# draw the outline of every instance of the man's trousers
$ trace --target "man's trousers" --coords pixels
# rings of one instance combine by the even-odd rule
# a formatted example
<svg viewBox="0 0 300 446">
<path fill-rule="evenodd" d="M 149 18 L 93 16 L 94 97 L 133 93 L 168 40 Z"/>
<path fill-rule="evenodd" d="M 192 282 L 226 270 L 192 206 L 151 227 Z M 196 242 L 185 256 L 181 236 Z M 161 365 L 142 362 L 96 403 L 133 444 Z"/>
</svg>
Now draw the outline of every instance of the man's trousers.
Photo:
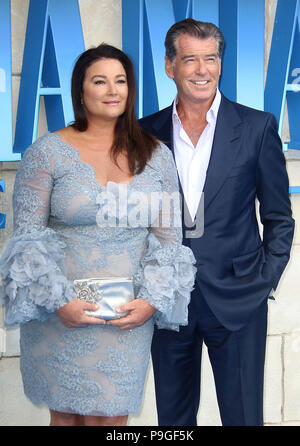
<svg viewBox="0 0 300 446">
<path fill-rule="evenodd" d="M 202 296 L 197 284 L 191 296 L 189 308 L 189 326 L 181 327 L 179 332 L 155 329 L 152 345 L 152 356 L 155 381 L 157 406 L 159 425 L 164 426 L 197 426 L 196 420 L 199 404 L 202 343 L 206 344 L 213 371 L 221 419 L 224 426 L 263 426 L 263 394 L 265 350 L 267 327 L 268 300 L 266 299 L 251 316 L 248 323 L 239 330 L 231 332 L 219 323 Z"/>
</svg>

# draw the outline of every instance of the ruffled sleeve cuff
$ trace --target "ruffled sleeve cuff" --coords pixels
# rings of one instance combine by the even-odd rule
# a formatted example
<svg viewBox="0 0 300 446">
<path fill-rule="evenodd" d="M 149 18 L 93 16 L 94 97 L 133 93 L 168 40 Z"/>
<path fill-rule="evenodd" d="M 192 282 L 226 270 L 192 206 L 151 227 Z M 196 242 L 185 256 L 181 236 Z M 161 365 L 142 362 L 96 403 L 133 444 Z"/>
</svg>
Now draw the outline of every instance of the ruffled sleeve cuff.
<svg viewBox="0 0 300 446">
<path fill-rule="evenodd" d="M 0 299 L 5 305 L 5 325 L 10 326 L 27 322 L 34 319 L 45 320 L 57 309 L 72 300 L 75 295 L 73 284 L 62 273 L 60 265 L 64 257 L 64 244 L 53 230 L 49 228 L 42 229 L 38 228 L 24 234 L 17 234 L 9 239 L 0 259 L 0 274 L 2 283 L 0 287 Z"/>
<path fill-rule="evenodd" d="M 190 301 L 190 294 L 193 289 L 195 280 L 196 268 L 192 265 L 196 262 L 194 256 L 190 248 L 177 243 L 170 244 L 163 246 L 154 234 L 150 232 L 149 237 L 149 244 L 146 252 L 141 262 L 141 267 L 135 279 L 135 283 L 139 288 L 137 298 L 143 298 L 157 309 L 154 315 L 154 321 L 158 328 L 168 329 L 178 331 L 180 325 L 188 325 L 188 305 Z"/>
</svg>

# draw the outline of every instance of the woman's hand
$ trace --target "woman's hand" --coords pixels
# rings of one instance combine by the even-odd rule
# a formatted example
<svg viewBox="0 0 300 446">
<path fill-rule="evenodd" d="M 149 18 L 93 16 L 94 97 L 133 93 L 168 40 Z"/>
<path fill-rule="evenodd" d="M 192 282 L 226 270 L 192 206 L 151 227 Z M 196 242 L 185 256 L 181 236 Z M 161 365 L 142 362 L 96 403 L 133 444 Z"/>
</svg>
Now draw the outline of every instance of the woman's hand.
<svg viewBox="0 0 300 446">
<path fill-rule="evenodd" d="M 95 311 L 100 307 L 96 304 L 89 303 L 83 301 L 79 299 L 74 299 L 65 305 L 56 310 L 56 314 L 57 313 L 61 321 L 65 326 L 70 327 L 86 327 L 91 324 L 105 324 L 106 321 L 102 319 L 86 315 L 84 310 Z"/>
<path fill-rule="evenodd" d="M 151 305 L 146 301 L 142 299 L 136 299 L 120 307 L 116 311 L 119 313 L 121 313 L 129 311 L 129 314 L 125 316 L 118 319 L 114 319 L 107 321 L 107 325 L 117 326 L 121 329 L 131 329 L 140 326 L 146 322 L 155 312 L 156 308 Z"/>
</svg>

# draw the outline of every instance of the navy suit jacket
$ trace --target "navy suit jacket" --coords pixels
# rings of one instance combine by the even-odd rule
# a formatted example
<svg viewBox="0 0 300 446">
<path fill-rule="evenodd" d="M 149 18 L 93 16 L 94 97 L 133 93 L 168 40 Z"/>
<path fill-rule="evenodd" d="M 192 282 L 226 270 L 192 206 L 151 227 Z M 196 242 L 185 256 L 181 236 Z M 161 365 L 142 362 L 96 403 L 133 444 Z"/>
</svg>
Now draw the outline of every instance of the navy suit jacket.
<svg viewBox="0 0 300 446">
<path fill-rule="evenodd" d="M 196 277 L 200 290 L 212 311 L 222 324 L 230 330 L 236 330 L 245 325 L 253 312 L 277 285 L 289 258 L 294 231 L 294 227 L 289 196 L 289 183 L 276 121 L 273 115 L 232 102 L 222 95 L 216 126 L 211 155 L 204 188 L 204 231 L 202 237 L 186 239 L 183 226 L 183 243 L 192 249 L 196 259 L 197 272 Z M 140 124 L 144 129 L 153 134 L 173 151 L 172 105 L 165 109 L 140 120 Z M 259 203 L 259 213 L 264 233 L 260 235 L 256 209 L 256 197 Z"/>
</svg>

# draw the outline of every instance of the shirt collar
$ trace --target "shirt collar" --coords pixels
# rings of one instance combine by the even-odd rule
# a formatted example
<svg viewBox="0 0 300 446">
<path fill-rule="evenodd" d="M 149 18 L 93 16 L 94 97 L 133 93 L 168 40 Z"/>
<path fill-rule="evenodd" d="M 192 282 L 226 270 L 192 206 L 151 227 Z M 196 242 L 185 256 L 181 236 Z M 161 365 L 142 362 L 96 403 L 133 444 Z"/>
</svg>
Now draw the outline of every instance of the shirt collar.
<svg viewBox="0 0 300 446">
<path fill-rule="evenodd" d="M 208 122 L 209 122 L 213 119 L 217 120 L 218 111 L 220 106 L 221 100 L 221 94 L 218 88 L 217 87 L 216 94 L 216 95 L 212 104 L 206 115 L 207 121 Z M 174 120 L 174 117 L 177 122 L 181 123 L 180 119 L 177 112 L 178 95 L 177 94 L 173 103 L 173 109 L 172 114 Z"/>
</svg>

